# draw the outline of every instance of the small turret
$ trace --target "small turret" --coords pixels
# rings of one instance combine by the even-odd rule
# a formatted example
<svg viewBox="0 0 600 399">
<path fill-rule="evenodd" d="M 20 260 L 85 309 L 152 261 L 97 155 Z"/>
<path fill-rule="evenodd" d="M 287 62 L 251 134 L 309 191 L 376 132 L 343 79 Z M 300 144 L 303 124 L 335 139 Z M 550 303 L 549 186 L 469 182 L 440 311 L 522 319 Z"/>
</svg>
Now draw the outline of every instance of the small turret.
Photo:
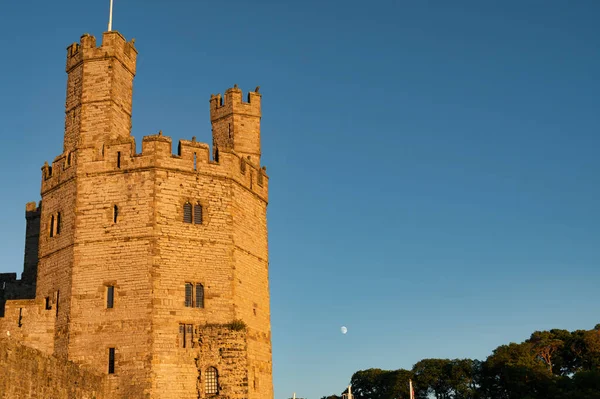
<svg viewBox="0 0 600 399">
<path fill-rule="evenodd" d="M 81 35 L 80 43 L 74 43 L 67 48 L 66 70 L 68 74 L 66 104 L 64 147 L 65 152 L 85 147 L 100 147 L 104 141 L 129 137 L 131 126 L 132 89 L 136 68 L 137 51 L 133 41 L 127 42 L 119 32 L 111 31 L 103 33 L 102 44 L 97 48 L 96 38 L 88 34 Z"/>
<path fill-rule="evenodd" d="M 242 91 L 235 84 L 234 87 L 226 90 L 224 100 L 220 94 L 211 96 L 210 103 L 210 113 L 213 136 L 213 157 L 216 157 L 217 151 L 234 151 L 257 166 L 260 166 L 261 147 L 260 140 L 261 98 L 257 87 L 256 91 L 248 93 L 247 101 L 243 101 Z"/>
</svg>

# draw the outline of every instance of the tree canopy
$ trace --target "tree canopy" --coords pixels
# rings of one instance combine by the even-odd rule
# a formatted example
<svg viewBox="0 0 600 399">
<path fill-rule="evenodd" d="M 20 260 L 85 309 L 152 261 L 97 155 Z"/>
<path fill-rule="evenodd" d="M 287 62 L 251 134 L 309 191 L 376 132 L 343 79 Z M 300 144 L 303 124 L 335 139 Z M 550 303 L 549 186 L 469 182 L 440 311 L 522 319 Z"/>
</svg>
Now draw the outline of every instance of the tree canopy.
<svg viewBox="0 0 600 399">
<path fill-rule="evenodd" d="M 600 399 L 600 323 L 592 329 L 571 331 L 556 329 L 545 331 L 535 331 L 525 342 L 502 345 L 497 348 L 483 361 L 468 359 L 424 359 L 416 363 L 411 369 L 385 370 L 374 368 L 355 372 L 351 378 L 352 392 L 355 399 L 409 399 L 409 379 L 413 381 L 416 399 L 427 399 L 433 397 L 437 399 Z M 340 399 L 345 390 L 339 395 L 325 396 L 320 399 Z"/>
</svg>

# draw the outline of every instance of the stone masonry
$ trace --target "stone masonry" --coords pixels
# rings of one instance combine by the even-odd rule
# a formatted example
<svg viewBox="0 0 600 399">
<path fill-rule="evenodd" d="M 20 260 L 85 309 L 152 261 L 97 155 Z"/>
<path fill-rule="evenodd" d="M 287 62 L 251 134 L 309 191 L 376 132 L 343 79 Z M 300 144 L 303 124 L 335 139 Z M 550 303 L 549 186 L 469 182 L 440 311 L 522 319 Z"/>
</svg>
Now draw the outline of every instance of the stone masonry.
<svg viewBox="0 0 600 399">
<path fill-rule="evenodd" d="M 261 98 L 258 88 L 244 99 L 238 85 L 210 98 L 210 115 L 213 132 L 213 148 L 194 139 L 179 141 L 175 155 L 172 140 L 161 133 L 144 137 L 141 153 L 137 153 L 134 138 L 130 135 L 133 84 L 137 53 L 133 41 L 127 41 L 118 31 L 104 32 L 101 45 L 87 33 L 67 49 L 67 86 L 63 153 L 42 167 L 41 202 L 26 204 L 27 227 L 24 270 L 21 281 L 13 274 L 0 274 L 0 332 L 61 362 L 73 362 L 103 375 L 107 398 L 195 399 L 200 398 L 273 399 L 267 228 L 268 178 L 260 162 L 261 153 L 260 138 Z"/>
</svg>

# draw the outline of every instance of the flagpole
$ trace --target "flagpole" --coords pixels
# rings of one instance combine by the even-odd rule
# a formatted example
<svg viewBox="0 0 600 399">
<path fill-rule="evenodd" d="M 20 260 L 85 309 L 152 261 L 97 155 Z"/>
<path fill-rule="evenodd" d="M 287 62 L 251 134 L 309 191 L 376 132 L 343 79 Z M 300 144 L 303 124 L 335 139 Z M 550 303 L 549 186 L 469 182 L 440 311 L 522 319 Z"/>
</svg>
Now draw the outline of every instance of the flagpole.
<svg viewBox="0 0 600 399">
<path fill-rule="evenodd" d="M 113 5 L 113 0 L 110 0 L 110 7 L 109 16 L 108 31 L 112 31 L 112 23 Z"/>
</svg>

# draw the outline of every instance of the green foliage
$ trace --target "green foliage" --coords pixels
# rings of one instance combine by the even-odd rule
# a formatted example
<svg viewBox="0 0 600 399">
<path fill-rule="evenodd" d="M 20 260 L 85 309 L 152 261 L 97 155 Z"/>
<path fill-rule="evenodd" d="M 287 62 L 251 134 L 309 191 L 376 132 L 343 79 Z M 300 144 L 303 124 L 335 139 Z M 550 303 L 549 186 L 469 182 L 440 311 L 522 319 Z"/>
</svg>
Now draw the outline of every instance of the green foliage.
<svg viewBox="0 0 600 399">
<path fill-rule="evenodd" d="M 233 320 L 228 326 L 231 330 L 236 331 L 241 331 L 246 329 L 246 324 L 243 320 L 239 319 L 235 320 Z"/>
<path fill-rule="evenodd" d="M 409 399 L 409 379 L 412 379 L 416 398 L 421 399 L 435 398 L 440 399 L 600 399 L 600 323 L 591 330 L 579 330 L 571 332 L 566 330 L 554 329 L 547 331 L 536 331 L 524 342 L 498 346 L 485 361 L 466 359 L 424 359 L 416 363 L 411 370 L 383 370 L 374 368 L 355 372 L 351 379 L 353 395 L 356 399 Z M 341 399 L 334 395 L 320 399 Z"/>
<path fill-rule="evenodd" d="M 354 374 L 351 379 L 352 393 L 355 399 L 396 399 L 399 397 L 408 397 L 408 381 L 412 376 L 412 372 L 403 369 L 392 371 L 377 369 L 367 369 L 369 370 L 359 371 Z"/>
</svg>

